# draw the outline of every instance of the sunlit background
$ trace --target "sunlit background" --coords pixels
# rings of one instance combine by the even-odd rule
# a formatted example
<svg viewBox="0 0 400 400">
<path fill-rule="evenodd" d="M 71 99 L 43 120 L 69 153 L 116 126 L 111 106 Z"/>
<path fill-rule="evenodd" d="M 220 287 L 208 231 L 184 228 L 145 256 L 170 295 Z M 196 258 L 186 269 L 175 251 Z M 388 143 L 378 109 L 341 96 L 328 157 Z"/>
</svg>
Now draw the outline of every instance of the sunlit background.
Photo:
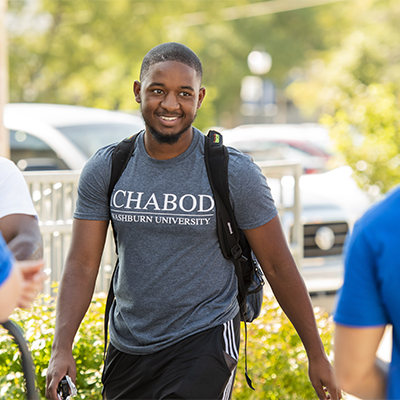
<svg viewBox="0 0 400 400">
<path fill-rule="evenodd" d="M 267 176 L 281 215 L 282 223 L 293 254 L 311 293 L 326 293 L 325 297 L 316 303 L 331 311 L 335 292 L 342 283 L 344 242 L 354 223 L 371 204 L 400 182 L 400 113 L 399 108 L 400 68 L 400 1 L 393 0 L 141 0 L 0 0 L 0 155 L 10 156 L 24 173 L 40 218 L 47 265 L 51 266 L 52 282 L 59 280 L 70 238 L 72 216 L 80 169 L 97 148 L 135 132 L 144 126 L 132 92 L 133 80 L 138 79 L 142 58 L 153 46 L 170 41 L 181 42 L 194 50 L 203 62 L 203 81 L 207 94 L 194 125 L 205 132 L 212 126 L 224 132 L 224 142 L 252 155 Z M 96 292 L 107 289 L 114 258 L 113 243 L 110 239 L 103 260 Z M 238 383 L 236 398 L 250 399 L 247 391 L 240 398 Z M 276 394 L 268 398 L 285 398 Z M 53 293 L 49 283 L 46 292 Z"/>
<path fill-rule="evenodd" d="M 283 123 L 322 122 L 328 126 L 343 162 L 353 167 L 359 183 L 373 194 L 378 190 L 385 192 L 399 182 L 399 130 L 398 91 L 400 76 L 398 65 L 400 54 L 398 25 L 400 6 L 397 0 L 282 0 L 260 1 L 236 0 L 164 0 L 104 0 L 10 0 L 5 20 L 8 36 L 9 68 L 9 101 L 69 104 L 138 113 L 138 107 L 132 96 L 132 81 L 137 79 L 142 58 L 149 49 L 162 42 L 178 41 L 190 46 L 204 63 L 204 84 L 207 89 L 207 97 L 195 123 L 201 130 L 211 126 L 230 128 L 247 123 Z"/>
</svg>

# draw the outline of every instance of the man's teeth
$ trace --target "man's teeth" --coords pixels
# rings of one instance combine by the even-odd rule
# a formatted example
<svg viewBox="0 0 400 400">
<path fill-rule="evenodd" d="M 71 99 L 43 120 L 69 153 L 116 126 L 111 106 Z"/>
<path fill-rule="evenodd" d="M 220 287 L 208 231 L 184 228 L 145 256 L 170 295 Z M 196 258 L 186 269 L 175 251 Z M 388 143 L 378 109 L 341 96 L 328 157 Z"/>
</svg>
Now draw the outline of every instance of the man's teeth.
<svg viewBox="0 0 400 400">
<path fill-rule="evenodd" d="M 165 116 L 161 117 L 161 118 L 168 121 L 172 121 L 176 119 L 178 117 L 166 117 Z"/>
</svg>

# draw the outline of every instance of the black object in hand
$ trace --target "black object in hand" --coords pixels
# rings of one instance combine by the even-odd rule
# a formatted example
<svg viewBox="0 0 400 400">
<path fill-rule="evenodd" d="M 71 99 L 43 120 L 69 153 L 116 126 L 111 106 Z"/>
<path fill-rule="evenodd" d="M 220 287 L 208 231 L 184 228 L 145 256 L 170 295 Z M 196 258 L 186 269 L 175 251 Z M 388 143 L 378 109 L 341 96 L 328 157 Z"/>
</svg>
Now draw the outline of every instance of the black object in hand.
<svg viewBox="0 0 400 400">
<path fill-rule="evenodd" d="M 66 400 L 70 394 L 69 391 L 69 384 L 65 376 L 60 382 L 58 387 L 57 392 L 61 397 L 61 399 Z"/>
</svg>

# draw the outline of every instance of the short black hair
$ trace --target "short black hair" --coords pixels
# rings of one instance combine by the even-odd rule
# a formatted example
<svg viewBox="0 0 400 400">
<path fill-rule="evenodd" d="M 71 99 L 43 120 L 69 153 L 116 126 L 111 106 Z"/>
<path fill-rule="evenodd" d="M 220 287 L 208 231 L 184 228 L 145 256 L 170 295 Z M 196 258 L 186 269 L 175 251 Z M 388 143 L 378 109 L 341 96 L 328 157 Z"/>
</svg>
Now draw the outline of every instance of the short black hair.
<svg viewBox="0 0 400 400">
<path fill-rule="evenodd" d="M 197 55 L 189 48 L 181 43 L 173 42 L 168 42 L 159 45 L 150 50 L 145 56 L 143 60 L 140 72 L 140 80 L 142 80 L 147 73 L 151 65 L 161 62 L 168 61 L 176 61 L 185 64 L 194 69 L 201 80 L 203 75 L 202 64 Z"/>
</svg>

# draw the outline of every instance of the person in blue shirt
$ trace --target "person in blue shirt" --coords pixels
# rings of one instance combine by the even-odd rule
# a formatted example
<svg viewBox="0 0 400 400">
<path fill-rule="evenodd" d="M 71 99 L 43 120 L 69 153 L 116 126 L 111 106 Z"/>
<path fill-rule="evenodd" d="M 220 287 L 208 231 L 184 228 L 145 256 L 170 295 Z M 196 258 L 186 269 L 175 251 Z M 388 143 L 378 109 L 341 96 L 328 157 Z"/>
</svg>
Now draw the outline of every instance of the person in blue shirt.
<svg viewBox="0 0 400 400">
<path fill-rule="evenodd" d="M 385 199 L 370 209 L 356 224 L 347 245 L 345 264 L 344 284 L 340 292 L 334 317 L 335 325 L 335 368 L 339 383 L 344 391 L 363 399 L 400 399 L 400 258 L 399 254 L 400 242 L 400 186 L 390 192 Z M 391 364 L 386 363 L 376 357 L 376 353 L 385 330 L 389 325 L 392 325 L 393 344 Z"/>
</svg>

